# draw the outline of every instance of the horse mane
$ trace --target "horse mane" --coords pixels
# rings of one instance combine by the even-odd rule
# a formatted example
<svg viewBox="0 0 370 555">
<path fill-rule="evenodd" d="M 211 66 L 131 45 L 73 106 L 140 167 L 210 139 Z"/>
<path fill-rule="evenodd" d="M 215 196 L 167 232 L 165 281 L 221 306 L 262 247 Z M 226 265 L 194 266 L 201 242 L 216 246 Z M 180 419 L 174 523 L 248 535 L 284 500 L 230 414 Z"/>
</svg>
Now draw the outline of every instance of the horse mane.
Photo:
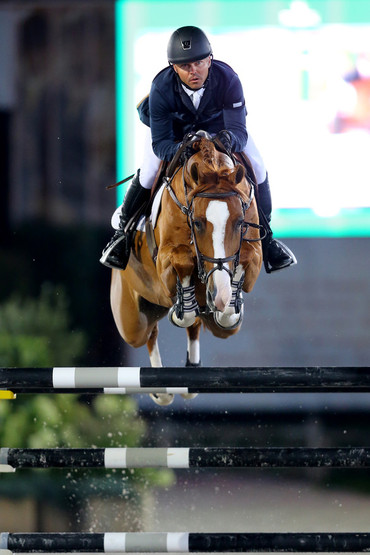
<svg viewBox="0 0 370 555">
<path fill-rule="evenodd" d="M 220 159 L 216 156 L 217 152 L 214 143 L 206 138 L 202 138 L 199 144 L 199 150 L 202 156 L 204 163 L 211 168 L 218 169 L 220 166 Z"/>
<path fill-rule="evenodd" d="M 198 144 L 199 152 L 197 158 L 193 163 L 196 162 L 199 176 L 199 182 L 192 190 L 189 195 L 190 199 L 195 194 L 201 192 L 207 192 L 211 189 L 215 190 L 219 192 L 237 191 L 241 194 L 240 188 L 232 181 L 227 178 L 234 169 L 225 162 L 225 156 L 216 149 L 214 143 L 208 139 L 203 137 Z"/>
</svg>

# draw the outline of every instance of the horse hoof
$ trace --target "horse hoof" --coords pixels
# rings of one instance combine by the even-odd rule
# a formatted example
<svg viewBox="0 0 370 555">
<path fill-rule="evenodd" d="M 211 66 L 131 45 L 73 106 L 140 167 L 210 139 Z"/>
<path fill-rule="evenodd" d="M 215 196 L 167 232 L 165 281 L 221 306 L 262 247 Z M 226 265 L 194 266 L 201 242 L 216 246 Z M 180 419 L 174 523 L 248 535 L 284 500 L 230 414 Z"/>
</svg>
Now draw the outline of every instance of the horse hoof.
<svg viewBox="0 0 370 555">
<path fill-rule="evenodd" d="M 174 400 L 174 395 L 172 394 L 150 394 L 150 396 L 155 403 L 161 406 L 167 406 L 171 404 Z"/>
<path fill-rule="evenodd" d="M 170 308 L 170 309 L 168 313 L 168 318 L 171 323 L 177 327 L 181 328 L 185 328 L 189 327 L 194 324 L 196 318 L 196 314 L 194 310 L 192 313 L 186 313 L 185 312 L 184 317 L 181 321 L 176 315 L 176 309 L 175 305 Z"/>
<path fill-rule="evenodd" d="M 180 325 L 173 319 L 175 318 L 177 319 L 175 311 L 175 305 L 173 305 L 170 309 L 168 313 L 168 319 L 170 322 L 171 323 L 177 327 L 184 327 Z"/>
<path fill-rule="evenodd" d="M 181 394 L 181 397 L 185 400 L 191 400 L 197 397 L 198 395 L 198 393 L 195 393 L 191 394 Z"/>
<path fill-rule="evenodd" d="M 243 313 L 242 311 L 237 315 L 236 314 L 227 316 L 227 318 L 224 317 L 224 320 L 231 320 L 231 316 L 235 316 L 239 316 L 237 320 L 233 323 L 230 323 L 228 326 L 225 321 L 224 323 L 222 320 L 222 314 L 220 318 L 217 311 L 214 314 L 214 320 L 218 327 L 219 327 L 226 330 L 232 330 L 238 327 L 242 324 L 243 317 Z"/>
</svg>

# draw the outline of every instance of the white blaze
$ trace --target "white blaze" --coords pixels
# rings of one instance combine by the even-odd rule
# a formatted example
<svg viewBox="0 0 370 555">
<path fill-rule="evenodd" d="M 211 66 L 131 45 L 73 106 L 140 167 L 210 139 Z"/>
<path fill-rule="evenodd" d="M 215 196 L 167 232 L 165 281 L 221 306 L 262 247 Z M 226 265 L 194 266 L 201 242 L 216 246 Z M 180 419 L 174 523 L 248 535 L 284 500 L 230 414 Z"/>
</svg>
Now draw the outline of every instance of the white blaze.
<svg viewBox="0 0 370 555">
<path fill-rule="evenodd" d="M 209 202 L 206 213 L 206 218 L 213 226 L 212 238 L 214 253 L 214 258 L 225 258 L 225 233 L 227 220 L 230 214 L 229 212 L 227 203 L 223 201 L 213 200 Z M 232 291 L 231 290 L 230 277 L 226 270 L 218 271 L 216 270 L 213 274 L 214 283 L 217 289 L 217 294 L 214 300 L 216 308 L 223 312 L 231 300 Z"/>
</svg>

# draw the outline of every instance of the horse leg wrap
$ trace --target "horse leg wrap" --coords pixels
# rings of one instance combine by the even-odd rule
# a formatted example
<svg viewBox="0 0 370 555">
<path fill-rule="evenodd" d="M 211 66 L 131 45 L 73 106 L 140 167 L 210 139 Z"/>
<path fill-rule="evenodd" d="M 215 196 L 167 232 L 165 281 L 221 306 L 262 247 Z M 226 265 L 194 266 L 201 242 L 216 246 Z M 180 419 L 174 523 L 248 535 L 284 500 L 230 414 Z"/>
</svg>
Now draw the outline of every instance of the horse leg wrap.
<svg viewBox="0 0 370 555">
<path fill-rule="evenodd" d="M 244 279 L 242 279 L 238 281 L 233 281 L 231 282 L 232 290 L 232 297 L 229 306 L 234 308 L 236 314 L 239 314 L 244 303 L 244 301 L 242 295 L 242 288 Z"/>
<path fill-rule="evenodd" d="M 170 310 L 168 315 L 170 322 L 179 327 L 187 327 L 193 324 L 195 320 L 195 317 L 199 315 L 199 309 L 195 294 L 195 288 L 193 284 L 184 287 L 177 277 L 176 291 L 177 293 L 177 299 L 175 304 Z M 191 318 L 186 318 L 187 314 Z M 175 315 L 176 320 L 173 319 Z"/>
</svg>

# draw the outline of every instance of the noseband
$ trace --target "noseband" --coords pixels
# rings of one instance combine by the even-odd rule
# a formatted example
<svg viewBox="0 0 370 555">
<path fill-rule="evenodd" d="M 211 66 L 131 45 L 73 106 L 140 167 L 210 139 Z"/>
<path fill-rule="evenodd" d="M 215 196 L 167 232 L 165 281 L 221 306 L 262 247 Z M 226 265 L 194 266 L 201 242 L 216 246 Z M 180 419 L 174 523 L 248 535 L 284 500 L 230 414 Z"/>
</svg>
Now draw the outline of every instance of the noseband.
<svg viewBox="0 0 370 555">
<path fill-rule="evenodd" d="M 249 242 L 256 242 L 261 240 L 261 238 L 255 239 L 244 239 L 249 227 L 261 229 L 263 226 L 249 222 L 245 222 L 241 225 L 239 246 L 237 250 L 233 255 L 222 258 L 209 257 L 202 253 L 199 248 L 196 236 L 194 220 L 194 202 L 196 198 L 224 199 L 236 196 L 240 201 L 243 220 L 246 212 L 249 209 L 254 198 L 254 185 L 250 182 L 250 195 L 246 203 L 237 191 L 222 192 L 203 192 L 195 193 L 189 202 L 188 193 L 188 187 L 186 183 L 184 174 L 185 164 L 182 171 L 182 176 L 186 205 L 182 204 L 177 197 L 171 185 L 174 178 L 177 173 L 181 168 L 179 166 L 171 178 L 164 177 L 165 185 L 171 197 L 184 215 L 186 215 L 191 234 L 191 242 L 194 246 L 197 260 L 198 276 L 202 283 L 207 283 L 211 275 L 217 270 L 226 270 L 232 280 L 239 264 L 241 247 L 243 239 Z M 207 273 L 205 267 L 204 262 L 209 262 L 216 265 Z M 233 260 L 233 270 L 231 271 L 225 264 Z"/>
</svg>

